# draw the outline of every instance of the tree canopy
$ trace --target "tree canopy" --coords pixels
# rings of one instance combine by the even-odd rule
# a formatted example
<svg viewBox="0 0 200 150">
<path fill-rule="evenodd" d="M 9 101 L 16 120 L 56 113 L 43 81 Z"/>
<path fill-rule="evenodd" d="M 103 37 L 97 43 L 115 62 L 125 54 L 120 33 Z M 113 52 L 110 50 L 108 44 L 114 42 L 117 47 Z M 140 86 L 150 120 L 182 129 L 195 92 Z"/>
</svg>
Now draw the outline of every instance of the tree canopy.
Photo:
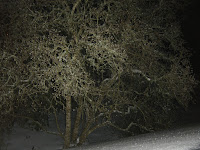
<svg viewBox="0 0 200 150">
<path fill-rule="evenodd" d="M 7 3 L 4 3 L 4 8 L 1 21 L 1 47 L 0 54 L 1 68 L 0 72 L 1 76 L 0 81 L 0 112 L 1 128 L 5 126 L 9 115 L 10 125 L 15 121 L 30 120 L 41 129 L 47 131 L 44 127 L 48 118 L 48 114 L 54 114 L 57 122 L 57 116 L 60 111 L 66 115 L 66 127 L 64 132 L 57 123 L 58 133 L 53 133 L 59 135 L 64 138 L 65 148 L 69 147 L 70 143 L 77 144 L 82 144 L 88 135 L 97 128 L 108 125 L 130 133 L 138 132 L 151 131 L 168 126 L 172 121 L 178 107 L 187 108 L 188 104 L 192 99 L 191 94 L 195 85 L 195 81 L 193 76 L 189 59 L 189 51 L 185 48 L 179 23 L 177 20 L 177 13 L 181 12 L 184 6 L 183 1 L 169 0 L 79 0 L 75 1 L 71 0 L 24 0 Z M 71 120 L 71 114 L 75 114 L 76 118 Z M 123 125 L 118 118 L 124 118 Z"/>
</svg>

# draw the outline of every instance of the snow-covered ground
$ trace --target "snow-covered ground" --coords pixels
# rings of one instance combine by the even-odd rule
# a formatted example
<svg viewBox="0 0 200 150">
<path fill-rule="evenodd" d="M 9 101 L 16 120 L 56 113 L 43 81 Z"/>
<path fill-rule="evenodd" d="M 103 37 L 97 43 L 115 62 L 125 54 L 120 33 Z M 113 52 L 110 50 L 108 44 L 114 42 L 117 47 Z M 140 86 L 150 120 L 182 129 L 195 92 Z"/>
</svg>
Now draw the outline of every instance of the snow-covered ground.
<svg viewBox="0 0 200 150">
<path fill-rule="evenodd" d="M 103 128 L 96 131 L 90 135 L 86 144 L 80 147 L 70 148 L 70 150 L 200 150 L 200 124 L 194 124 L 177 129 L 162 131 L 152 133 L 144 134 L 126 138 L 120 138 L 120 133 L 113 133 L 111 129 L 107 128 Z M 26 129 L 21 128 L 16 125 L 13 129 L 12 133 L 8 136 L 5 142 L 6 146 L 1 150 L 62 150 L 62 140 L 60 137 L 41 132 L 33 131 Z"/>
<path fill-rule="evenodd" d="M 62 150 L 63 144 L 63 140 L 61 137 L 44 132 L 40 131 L 34 131 L 30 129 L 25 129 L 20 127 L 19 125 L 15 124 L 12 130 L 11 130 L 10 134 L 6 135 L 5 134 L 4 140 L 3 142 L 5 146 L 2 148 L 0 145 L 0 150 Z M 119 133 L 107 127 L 103 127 L 103 128 L 98 129 L 91 134 L 84 145 L 109 141 L 116 140 L 120 138 L 121 136 Z M 56 132 L 57 130 L 55 122 L 54 117 L 50 116 L 49 122 L 50 126 L 49 125 L 48 131 L 51 131 Z M 65 125 L 64 121 L 65 119 L 63 115 L 61 114 L 58 119 L 61 129 L 65 128 L 64 124 Z M 1 140 L 0 143 L 1 145 Z"/>
<path fill-rule="evenodd" d="M 162 131 L 153 133 L 145 134 L 140 135 L 127 138 L 121 139 L 114 141 L 103 143 L 89 145 L 70 149 L 73 150 L 200 150 L 200 124 L 196 125 L 192 125 L 187 127 L 183 127 L 179 129 L 170 130 L 166 131 Z"/>
</svg>

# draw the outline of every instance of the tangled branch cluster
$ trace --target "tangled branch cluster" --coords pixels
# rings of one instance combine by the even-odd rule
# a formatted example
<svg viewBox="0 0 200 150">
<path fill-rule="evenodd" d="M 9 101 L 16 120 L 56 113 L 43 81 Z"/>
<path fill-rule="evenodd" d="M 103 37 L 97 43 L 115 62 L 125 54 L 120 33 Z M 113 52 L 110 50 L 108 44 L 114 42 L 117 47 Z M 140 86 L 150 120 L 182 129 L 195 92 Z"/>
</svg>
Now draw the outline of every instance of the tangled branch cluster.
<svg viewBox="0 0 200 150">
<path fill-rule="evenodd" d="M 180 29 L 173 11 L 170 14 L 165 8 L 172 7 L 176 3 L 163 0 L 155 0 L 151 2 L 134 0 L 78 0 L 75 2 L 71 0 L 57 0 L 53 1 L 39 0 L 34 1 L 28 0 L 19 2 L 14 2 L 13 5 L 17 6 L 15 10 L 10 9 L 9 13 L 5 11 L 4 12 L 7 19 L 1 20 L 1 25 L 5 32 L 1 38 L 1 49 L 0 53 L 1 68 L 0 72 L 1 76 L 0 83 L 0 111 L 1 116 L 22 116 L 27 114 L 27 109 L 30 115 L 37 112 L 42 113 L 52 113 L 60 109 L 65 111 L 67 98 L 69 95 L 75 102 L 77 106 L 76 111 L 77 118 L 74 124 L 80 126 L 80 117 L 85 124 L 83 131 L 82 142 L 85 140 L 85 137 L 98 127 L 105 125 L 110 125 L 122 130 L 133 132 L 137 129 L 150 131 L 171 121 L 169 116 L 174 113 L 176 106 L 180 105 L 186 108 L 191 98 L 191 94 L 195 83 L 188 60 L 187 51 L 183 46 Z M 121 125 L 117 118 L 125 115 L 125 124 Z M 73 136 L 73 141 L 77 139 L 78 134 Z"/>
</svg>

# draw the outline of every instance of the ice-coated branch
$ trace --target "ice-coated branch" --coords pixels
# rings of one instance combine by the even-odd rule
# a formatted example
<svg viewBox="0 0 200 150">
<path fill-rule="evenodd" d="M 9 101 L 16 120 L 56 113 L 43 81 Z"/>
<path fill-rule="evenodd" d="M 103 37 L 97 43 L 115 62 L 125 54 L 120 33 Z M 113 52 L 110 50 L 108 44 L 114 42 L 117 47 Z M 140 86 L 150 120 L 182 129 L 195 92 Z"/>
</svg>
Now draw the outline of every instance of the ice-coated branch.
<svg viewBox="0 0 200 150">
<path fill-rule="evenodd" d="M 128 128 L 122 128 L 110 122 L 108 122 L 108 126 L 109 125 L 121 131 L 130 133 L 132 134 L 132 132 L 130 130 L 130 129 L 132 126 L 136 126 L 146 131 L 150 132 L 154 131 L 151 129 L 136 123 L 132 122 L 126 127 Z"/>
<path fill-rule="evenodd" d="M 142 75 L 147 81 L 151 81 L 151 79 L 144 74 L 141 70 L 135 69 L 130 70 L 134 73 Z"/>
</svg>

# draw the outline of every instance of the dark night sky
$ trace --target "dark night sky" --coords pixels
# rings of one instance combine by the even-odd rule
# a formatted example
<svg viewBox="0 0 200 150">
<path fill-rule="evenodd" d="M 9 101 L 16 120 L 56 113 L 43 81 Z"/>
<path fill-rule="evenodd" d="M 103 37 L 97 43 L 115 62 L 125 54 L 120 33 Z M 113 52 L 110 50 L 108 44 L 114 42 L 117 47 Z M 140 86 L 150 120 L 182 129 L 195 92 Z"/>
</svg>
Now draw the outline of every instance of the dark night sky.
<svg viewBox="0 0 200 150">
<path fill-rule="evenodd" d="M 186 41 L 191 48 L 194 54 L 191 60 L 194 70 L 194 71 L 196 74 L 196 78 L 199 79 L 200 79 L 200 68 L 198 64 L 199 61 L 200 63 L 200 46 L 198 45 L 200 41 L 199 34 L 200 36 L 200 20 L 199 22 L 200 14 L 200 1 L 198 0 L 192 0 L 193 2 L 192 6 L 188 8 L 185 12 L 185 20 L 182 24 L 182 27 L 185 38 Z"/>
<path fill-rule="evenodd" d="M 187 44 L 190 48 L 193 54 L 191 61 L 194 73 L 195 73 L 195 78 L 198 80 L 200 80 L 200 63 L 199 65 L 200 59 L 200 44 L 199 46 L 200 39 L 199 34 L 200 36 L 200 15 L 200 0 L 192 0 L 192 5 L 188 8 L 185 11 L 184 15 L 185 19 L 183 23 L 182 21 L 182 28 L 185 40 Z M 187 112 L 184 118 L 190 122 L 200 122 L 200 86 L 199 84 L 195 90 L 195 95 L 194 99 L 196 100 L 196 104 L 194 104 L 190 105 L 188 114 Z"/>
</svg>

